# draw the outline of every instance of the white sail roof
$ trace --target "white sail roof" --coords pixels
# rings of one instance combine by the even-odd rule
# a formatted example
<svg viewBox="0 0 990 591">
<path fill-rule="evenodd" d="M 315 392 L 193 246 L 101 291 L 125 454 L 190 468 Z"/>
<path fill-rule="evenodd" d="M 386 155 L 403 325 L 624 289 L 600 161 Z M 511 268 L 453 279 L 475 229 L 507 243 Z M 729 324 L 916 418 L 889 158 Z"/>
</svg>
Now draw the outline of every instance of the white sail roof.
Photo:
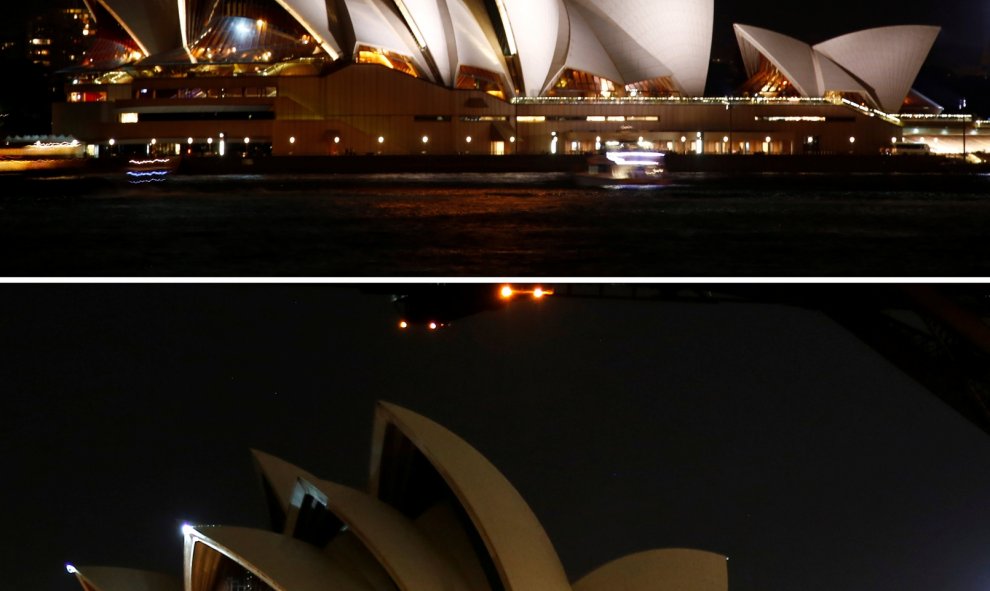
<svg viewBox="0 0 990 591">
<path fill-rule="evenodd" d="M 600 27 L 593 19 L 591 23 L 615 63 L 627 72 L 637 72 L 625 77 L 628 83 L 669 75 L 683 95 L 698 96 L 703 95 L 706 82 L 711 50 L 714 14 L 714 0 L 572 0 L 600 17 Z M 620 31 L 602 31 L 603 26 Z"/>
<path fill-rule="evenodd" d="M 800 93 L 806 96 L 815 96 L 820 94 L 812 48 L 808 44 L 788 36 L 769 30 L 747 25 L 735 24 L 734 28 L 742 53 L 747 74 L 752 76 L 759 67 L 761 55 L 765 57 L 791 82 Z"/>
<path fill-rule="evenodd" d="M 897 26 L 872 29 L 849 34 L 812 46 L 782 34 L 752 26 L 736 24 L 735 29 L 747 71 L 751 75 L 755 72 L 761 55 L 774 64 L 803 96 L 822 96 L 831 91 L 860 93 L 875 106 L 890 113 L 898 113 L 939 32 L 939 27 L 921 26 Z"/>
<path fill-rule="evenodd" d="M 430 70 L 412 35 L 405 30 L 405 23 L 384 4 L 383 0 L 344 0 L 354 33 L 356 45 L 368 45 L 368 46 L 389 51 L 412 58 L 421 72 L 429 76 Z"/>
<path fill-rule="evenodd" d="M 832 60 L 818 52 L 814 52 L 814 55 L 818 78 L 817 82 L 818 94 L 824 95 L 829 92 L 846 92 L 859 93 L 865 97 L 872 100 L 872 92 Z"/>
<path fill-rule="evenodd" d="M 562 0 L 503 0 L 508 15 L 509 25 L 518 50 L 526 96 L 540 96 L 550 76 L 555 56 L 565 52 L 570 37 L 566 11 Z"/>
<path fill-rule="evenodd" d="M 570 46 L 564 67 L 585 72 L 620 83 L 626 83 L 626 79 L 619 70 L 588 21 L 587 12 L 578 4 L 570 3 L 567 7 L 570 24 Z"/>
<path fill-rule="evenodd" d="M 440 0 L 445 2 L 449 11 L 454 31 L 456 54 L 455 59 L 456 69 L 466 66 L 494 72 L 500 75 L 508 82 L 508 77 L 504 61 L 500 58 L 490 41 L 481 23 L 463 0 Z"/>
<path fill-rule="evenodd" d="M 901 106 L 931 49 L 940 31 L 939 27 L 915 25 L 876 28 L 847 34 L 814 46 L 815 50 L 829 58 L 872 87 L 882 109 L 892 113 L 899 112 Z"/>
<path fill-rule="evenodd" d="M 581 12 L 593 30 L 621 75 L 621 79 L 625 84 L 669 76 L 673 73 L 658 57 L 650 52 L 620 26 L 612 20 L 611 16 L 601 7 L 591 0 L 573 0 L 570 5 L 574 12 Z"/>
<path fill-rule="evenodd" d="M 455 65 L 449 58 L 451 54 L 456 54 L 452 29 L 449 14 L 445 5 L 442 9 L 437 0 L 396 0 L 397 5 L 404 6 L 411 20 L 410 26 L 418 30 L 438 67 L 444 82 L 448 86 L 453 84 L 457 72 L 453 70 Z"/>
</svg>

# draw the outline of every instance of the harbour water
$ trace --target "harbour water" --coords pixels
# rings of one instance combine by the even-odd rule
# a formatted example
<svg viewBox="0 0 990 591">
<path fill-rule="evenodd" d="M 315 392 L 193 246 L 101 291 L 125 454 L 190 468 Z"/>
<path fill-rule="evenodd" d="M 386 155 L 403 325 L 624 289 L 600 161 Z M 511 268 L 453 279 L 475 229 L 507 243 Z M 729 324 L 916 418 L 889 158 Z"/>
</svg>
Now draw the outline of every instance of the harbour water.
<svg viewBox="0 0 990 591">
<path fill-rule="evenodd" d="M 679 175 L 671 185 L 660 189 L 578 189 L 565 174 L 401 174 L 393 175 L 309 175 L 173 176 L 164 181 L 133 184 L 118 175 L 42 178 L 0 177 L 0 275 L 24 277 L 239 277 L 586 276 L 590 277 L 801 276 L 990 276 L 990 176 L 902 175 Z"/>
</svg>

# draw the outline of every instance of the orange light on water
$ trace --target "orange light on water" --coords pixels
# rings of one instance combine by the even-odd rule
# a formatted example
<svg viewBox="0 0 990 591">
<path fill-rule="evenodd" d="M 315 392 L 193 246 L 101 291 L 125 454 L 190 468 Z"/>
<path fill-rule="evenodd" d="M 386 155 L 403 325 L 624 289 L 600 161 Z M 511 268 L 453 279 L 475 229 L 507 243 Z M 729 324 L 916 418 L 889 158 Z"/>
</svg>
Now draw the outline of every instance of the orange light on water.
<svg viewBox="0 0 990 591">
<path fill-rule="evenodd" d="M 504 299 L 508 299 L 512 297 L 514 293 L 514 291 L 510 285 L 506 285 L 501 288 L 500 292 L 500 296 Z"/>
</svg>

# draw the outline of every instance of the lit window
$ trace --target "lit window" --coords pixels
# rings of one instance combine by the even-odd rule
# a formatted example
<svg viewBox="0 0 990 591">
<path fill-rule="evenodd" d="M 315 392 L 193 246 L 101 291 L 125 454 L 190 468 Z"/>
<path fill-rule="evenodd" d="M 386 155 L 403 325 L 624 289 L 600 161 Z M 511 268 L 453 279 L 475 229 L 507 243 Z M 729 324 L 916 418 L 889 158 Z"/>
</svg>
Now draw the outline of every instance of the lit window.
<svg viewBox="0 0 990 591">
<path fill-rule="evenodd" d="M 131 124 L 139 122 L 139 114 L 134 112 L 125 112 L 120 114 L 119 119 L 120 123 L 125 124 Z"/>
</svg>

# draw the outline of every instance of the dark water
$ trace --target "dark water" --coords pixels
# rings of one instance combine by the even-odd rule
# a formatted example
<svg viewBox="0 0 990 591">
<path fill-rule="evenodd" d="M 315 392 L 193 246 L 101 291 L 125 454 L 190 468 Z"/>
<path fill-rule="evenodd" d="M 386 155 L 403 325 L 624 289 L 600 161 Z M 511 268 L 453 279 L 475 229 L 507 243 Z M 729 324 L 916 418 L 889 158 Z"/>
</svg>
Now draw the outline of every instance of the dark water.
<svg viewBox="0 0 990 591">
<path fill-rule="evenodd" d="M 711 175 L 680 176 L 672 186 L 650 190 L 577 189 L 565 175 L 527 174 L 499 175 L 451 175 L 170 177 L 166 182 L 134 186 L 117 177 L 35 179 L 0 177 L 0 274 L 7 276 L 535 276 L 783 276 L 990 276 L 990 177 L 922 175 L 768 175 L 740 178 Z"/>
</svg>

